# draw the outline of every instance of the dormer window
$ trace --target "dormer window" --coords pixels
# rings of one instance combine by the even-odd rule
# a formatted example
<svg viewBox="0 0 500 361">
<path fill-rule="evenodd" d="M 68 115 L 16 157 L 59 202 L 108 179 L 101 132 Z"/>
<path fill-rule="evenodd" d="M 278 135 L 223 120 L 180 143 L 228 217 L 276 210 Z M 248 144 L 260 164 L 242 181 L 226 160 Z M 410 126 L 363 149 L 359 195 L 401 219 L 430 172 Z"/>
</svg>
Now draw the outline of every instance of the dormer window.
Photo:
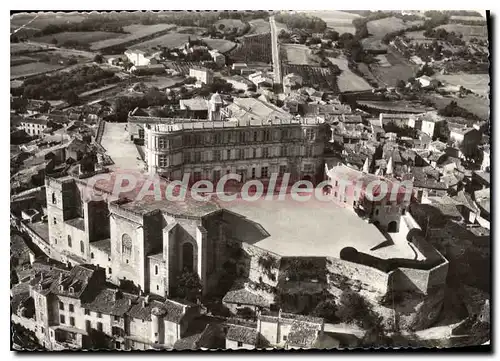
<svg viewBox="0 0 500 361">
<path fill-rule="evenodd" d="M 64 291 L 64 286 L 62 285 L 59 286 L 59 291 Z"/>
<path fill-rule="evenodd" d="M 69 287 L 69 291 L 70 293 L 74 293 L 74 288 L 73 287 Z"/>
</svg>

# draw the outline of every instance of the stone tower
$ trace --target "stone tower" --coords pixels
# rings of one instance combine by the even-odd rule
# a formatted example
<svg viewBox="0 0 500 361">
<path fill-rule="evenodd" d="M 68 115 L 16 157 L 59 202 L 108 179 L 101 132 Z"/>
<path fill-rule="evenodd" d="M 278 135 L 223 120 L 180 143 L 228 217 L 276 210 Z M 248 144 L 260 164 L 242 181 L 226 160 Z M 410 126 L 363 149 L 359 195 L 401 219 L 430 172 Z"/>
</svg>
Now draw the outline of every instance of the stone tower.
<svg viewBox="0 0 500 361">
<path fill-rule="evenodd" d="M 209 101 L 208 112 L 208 119 L 212 121 L 215 121 L 222 120 L 221 113 L 221 109 L 223 104 L 221 96 L 217 93 L 216 93 L 211 96 L 211 97 Z"/>
</svg>

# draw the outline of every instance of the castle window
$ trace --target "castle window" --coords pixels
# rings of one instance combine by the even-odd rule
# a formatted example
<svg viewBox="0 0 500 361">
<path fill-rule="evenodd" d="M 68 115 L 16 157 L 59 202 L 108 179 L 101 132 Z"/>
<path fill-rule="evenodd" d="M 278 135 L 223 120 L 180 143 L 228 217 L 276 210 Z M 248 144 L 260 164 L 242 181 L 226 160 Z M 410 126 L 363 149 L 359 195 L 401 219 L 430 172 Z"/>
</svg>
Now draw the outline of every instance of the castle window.
<svg viewBox="0 0 500 361">
<path fill-rule="evenodd" d="M 53 219 L 53 223 L 54 225 L 57 224 L 57 221 L 55 217 Z"/>
<path fill-rule="evenodd" d="M 103 331 L 103 326 L 101 322 L 97 322 L 97 330 L 101 332 Z"/>
<path fill-rule="evenodd" d="M 156 289 L 159 290 L 159 285 L 158 286 L 157 284 Z"/>
<path fill-rule="evenodd" d="M 168 156 L 163 154 L 159 156 L 159 167 L 168 167 Z"/>
<path fill-rule="evenodd" d="M 112 272 L 112 270 L 109 266 L 108 268 L 108 272 L 111 276 Z"/>
<path fill-rule="evenodd" d="M 379 213 L 379 209 L 376 209 L 375 211 L 375 215 L 378 215 Z"/>
<path fill-rule="evenodd" d="M 88 309 L 84 309 L 84 314 L 86 315 L 90 315 L 90 311 Z"/>
<path fill-rule="evenodd" d="M 402 208 L 401 210 L 401 214 L 404 215 L 405 215 L 406 211 L 405 208 Z"/>
<path fill-rule="evenodd" d="M 70 235 L 68 235 L 67 238 L 68 243 L 68 247 L 72 247 L 72 240 Z"/>
<path fill-rule="evenodd" d="M 92 260 L 93 258 L 94 260 L 94 254 L 92 251 L 90 256 Z"/>
<path fill-rule="evenodd" d="M 155 265 L 154 270 L 155 268 L 155 275 L 158 275 L 159 272 L 158 265 Z"/>
<path fill-rule="evenodd" d="M 69 304 L 69 310 L 70 312 L 74 312 L 74 305 L 73 304 Z"/>
<path fill-rule="evenodd" d="M 60 323 L 63 324 L 65 323 L 65 316 L 64 315 L 60 315 Z"/>
<path fill-rule="evenodd" d="M 132 241 L 131 237 L 127 234 L 126 233 L 122 235 L 122 255 L 127 256 L 131 256 L 132 252 Z"/>
<path fill-rule="evenodd" d="M 253 136 L 253 141 L 256 142 L 258 138 L 258 132 L 256 131 L 254 131 Z"/>
<path fill-rule="evenodd" d="M 55 193 L 52 193 L 52 204 L 56 204 L 57 202 Z"/>
<path fill-rule="evenodd" d="M 75 326 L 75 321 L 74 317 L 70 317 L 70 324 L 71 326 Z"/>
<path fill-rule="evenodd" d="M 195 155 L 194 159 L 195 163 L 200 163 L 201 161 L 201 152 L 195 152 L 194 155 Z"/>
<path fill-rule="evenodd" d="M 85 246 L 83 241 L 80 241 L 80 246 L 81 252 L 83 255 L 85 248 Z"/>
<path fill-rule="evenodd" d="M 220 150 L 214 150 L 213 157 L 214 155 L 214 161 L 220 161 L 221 159 L 221 154 Z"/>
<path fill-rule="evenodd" d="M 280 176 L 282 176 L 286 173 L 287 169 L 287 166 L 285 165 L 280 165 L 279 168 L 279 172 Z"/>
<path fill-rule="evenodd" d="M 268 178 L 268 167 L 262 167 L 261 172 L 261 178 Z"/>
<path fill-rule="evenodd" d="M 226 150 L 227 154 L 226 160 L 227 158 L 227 160 L 231 159 L 231 150 L 229 149 Z"/>
<path fill-rule="evenodd" d="M 252 169 L 251 176 L 252 174 L 252 179 L 255 179 L 256 173 L 256 169 L 254 166 Z"/>
<path fill-rule="evenodd" d="M 243 342 L 238 341 L 237 345 L 238 347 L 242 347 L 243 346 Z"/>
<path fill-rule="evenodd" d="M 268 158 L 269 156 L 269 149 L 266 147 L 265 146 L 262 150 L 262 157 L 264 158 Z"/>
<path fill-rule="evenodd" d="M 61 302 L 59 302 L 59 308 L 60 310 L 64 310 L 64 304 Z"/>
</svg>

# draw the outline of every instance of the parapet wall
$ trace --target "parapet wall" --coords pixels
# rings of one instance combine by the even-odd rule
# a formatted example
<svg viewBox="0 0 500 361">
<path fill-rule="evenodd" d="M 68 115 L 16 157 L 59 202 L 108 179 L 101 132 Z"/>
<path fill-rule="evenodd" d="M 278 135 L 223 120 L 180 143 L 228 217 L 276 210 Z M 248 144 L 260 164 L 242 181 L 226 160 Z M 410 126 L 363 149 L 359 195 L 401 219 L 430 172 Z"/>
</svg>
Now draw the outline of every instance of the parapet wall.
<svg viewBox="0 0 500 361">
<path fill-rule="evenodd" d="M 359 286 L 364 289 L 374 292 L 385 294 L 389 291 L 389 286 L 390 274 L 381 271 L 372 267 L 335 258 L 328 257 L 327 260 L 327 270 L 330 274 L 329 279 L 329 283 L 331 283 L 342 288 L 346 286 Z"/>
</svg>

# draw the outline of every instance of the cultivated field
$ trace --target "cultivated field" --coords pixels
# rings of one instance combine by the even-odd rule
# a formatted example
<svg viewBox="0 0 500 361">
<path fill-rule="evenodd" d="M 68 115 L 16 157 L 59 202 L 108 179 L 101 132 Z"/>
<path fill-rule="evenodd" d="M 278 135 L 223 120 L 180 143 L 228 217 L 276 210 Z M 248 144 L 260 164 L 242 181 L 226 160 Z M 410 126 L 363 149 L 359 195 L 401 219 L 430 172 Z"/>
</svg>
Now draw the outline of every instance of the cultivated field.
<svg viewBox="0 0 500 361">
<path fill-rule="evenodd" d="M 486 21 L 486 19 L 481 16 L 462 16 L 454 15 L 450 17 L 450 21 L 451 20 L 455 22 L 459 22 L 463 21 L 470 22 L 485 23 Z"/>
<path fill-rule="evenodd" d="M 131 33 L 128 35 L 124 34 L 124 36 L 118 38 L 108 39 L 100 41 L 95 42 L 91 44 L 91 50 L 98 50 L 114 46 L 117 46 L 121 44 L 135 41 L 145 37 L 153 35 L 156 33 L 168 30 L 174 28 L 175 26 L 171 24 L 157 24 L 155 25 L 130 25 L 123 28 L 125 31 Z"/>
<path fill-rule="evenodd" d="M 380 38 L 384 37 L 388 33 L 389 33 L 409 28 L 413 26 L 419 25 L 423 25 L 424 22 L 419 20 L 417 21 L 405 21 L 401 19 L 394 17 L 385 18 L 368 22 L 367 25 L 368 32 L 374 36 Z"/>
<path fill-rule="evenodd" d="M 289 64 L 298 65 L 320 65 L 316 62 L 311 54 L 311 50 L 307 46 L 299 44 L 281 44 L 280 46 L 286 54 L 286 59 Z"/>
<path fill-rule="evenodd" d="M 433 77 L 445 83 L 453 85 L 461 85 L 466 88 L 482 96 L 486 96 L 489 94 L 490 86 L 489 87 L 490 78 L 488 74 L 471 74 L 461 73 L 459 74 L 446 74 L 448 75 L 437 74 Z"/>
<path fill-rule="evenodd" d="M 241 42 L 235 49 L 228 53 L 228 56 L 235 62 L 256 62 L 271 63 L 271 35 L 269 32 L 268 34 L 254 35 L 241 38 Z"/>
<path fill-rule="evenodd" d="M 82 44 L 89 44 L 102 41 L 104 40 L 118 38 L 126 36 L 126 34 L 110 32 L 100 31 L 96 31 L 92 32 L 64 32 L 45 36 L 36 38 L 36 41 L 46 43 L 52 43 L 54 38 L 57 42 L 57 44 L 63 44 L 68 41 L 77 41 Z"/>
<path fill-rule="evenodd" d="M 24 25 L 30 22 L 28 27 L 33 28 L 41 29 L 50 24 L 54 25 L 58 25 L 72 23 L 77 23 L 83 21 L 87 16 L 77 13 L 64 13 L 60 12 L 58 13 L 45 13 L 23 14 L 17 14 L 12 17 L 11 21 L 11 25 L 15 26 L 19 26 Z"/>
<path fill-rule="evenodd" d="M 189 39 L 194 40 L 198 38 L 194 35 L 188 34 L 183 34 L 175 32 L 171 32 L 160 36 L 150 40 L 138 43 L 134 47 L 147 49 L 148 48 L 159 47 L 176 48 L 186 43 Z"/>
<path fill-rule="evenodd" d="M 184 75 L 189 75 L 189 70 L 194 66 L 200 66 L 200 63 L 190 62 L 175 62 L 171 61 L 173 62 L 167 62 L 166 64 L 168 68 L 173 70 Z"/>
<path fill-rule="evenodd" d="M 14 55 L 28 53 L 38 51 L 43 49 L 44 48 L 48 48 L 42 46 L 38 44 L 28 43 L 23 42 L 21 43 L 11 43 L 10 46 L 10 51 L 11 55 Z"/>
<path fill-rule="evenodd" d="M 211 49 L 215 49 L 217 50 L 221 53 L 225 53 L 233 49 L 236 45 L 237 44 L 233 42 L 228 40 L 222 39 L 218 39 L 204 38 L 202 39 Z"/>
<path fill-rule="evenodd" d="M 31 76 L 57 70 L 65 67 L 60 65 L 49 64 L 38 62 L 30 63 L 10 67 L 10 74 L 11 72 L 10 78 L 13 79 L 23 77 Z"/>
<path fill-rule="evenodd" d="M 183 82 L 184 78 L 182 77 L 151 76 L 152 77 L 147 77 L 145 78 L 141 77 L 140 79 L 140 83 L 144 83 L 146 85 L 150 87 L 155 87 L 161 90 L 174 86 Z"/>
<path fill-rule="evenodd" d="M 292 73 L 300 75 L 303 79 L 303 85 L 313 87 L 322 90 L 337 92 L 337 94 L 339 90 L 337 86 L 337 76 L 331 72 L 330 68 L 317 67 L 313 66 L 303 65 L 283 64 L 282 62 L 283 75 L 286 75 Z"/>
<path fill-rule="evenodd" d="M 348 33 L 355 34 L 355 28 L 352 23 L 353 20 L 357 18 L 361 18 L 361 16 L 356 14 L 348 13 L 342 11 L 330 10 L 320 11 L 305 11 L 307 14 L 318 17 L 325 21 L 328 27 L 340 33 L 339 34 Z"/>
<path fill-rule="evenodd" d="M 454 32 L 458 34 L 463 34 L 463 40 L 466 41 L 474 37 L 478 38 L 482 38 L 486 39 L 488 35 L 488 30 L 486 25 L 473 25 L 451 24 L 445 24 L 447 25 L 442 25 L 437 28 L 442 28 L 449 32 Z"/>
<path fill-rule="evenodd" d="M 351 92 L 371 90 L 372 88 L 365 79 L 357 75 L 350 70 L 348 66 L 348 60 L 343 56 L 336 58 L 328 58 L 333 64 L 337 65 L 342 72 L 337 78 L 337 84 L 340 92 Z"/>
</svg>

